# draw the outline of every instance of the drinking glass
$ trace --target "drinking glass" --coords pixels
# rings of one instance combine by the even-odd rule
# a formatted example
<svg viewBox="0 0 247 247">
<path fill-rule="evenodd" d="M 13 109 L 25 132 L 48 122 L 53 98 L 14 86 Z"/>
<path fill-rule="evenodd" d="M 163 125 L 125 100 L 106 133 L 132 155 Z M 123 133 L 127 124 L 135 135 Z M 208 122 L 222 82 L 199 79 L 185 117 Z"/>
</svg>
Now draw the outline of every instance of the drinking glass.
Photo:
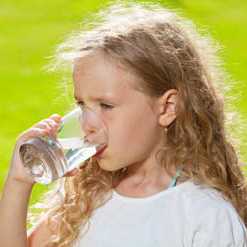
<svg viewBox="0 0 247 247">
<path fill-rule="evenodd" d="M 107 143 L 107 130 L 103 122 L 93 110 L 82 110 L 81 108 L 77 108 L 66 114 L 62 119 L 62 123 L 56 137 L 49 136 L 32 138 L 21 145 L 19 151 L 21 159 L 26 170 L 36 182 L 43 184 L 48 184 L 57 179 L 64 176 L 64 174 L 74 169 L 82 166 L 88 159 L 96 154 L 106 147 Z M 85 133 L 82 127 L 88 120 L 96 130 L 93 139 L 89 142 Z"/>
</svg>

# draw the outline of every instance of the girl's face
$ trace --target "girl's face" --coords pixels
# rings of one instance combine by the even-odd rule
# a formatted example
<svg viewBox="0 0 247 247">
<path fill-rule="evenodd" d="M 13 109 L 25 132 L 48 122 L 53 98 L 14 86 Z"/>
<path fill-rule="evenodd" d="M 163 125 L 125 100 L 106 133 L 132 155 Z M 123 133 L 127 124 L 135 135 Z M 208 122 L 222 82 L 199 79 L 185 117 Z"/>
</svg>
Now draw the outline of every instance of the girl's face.
<svg viewBox="0 0 247 247">
<path fill-rule="evenodd" d="M 155 109 L 156 101 L 143 93 L 135 89 L 133 85 L 137 85 L 136 77 L 121 66 L 113 63 L 103 55 L 93 54 L 75 62 L 73 77 L 74 81 L 74 92 L 76 100 L 82 108 L 86 106 L 94 111 L 103 121 L 108 130 L 108 145 L 100 157 L 96 157 L 99 165 L 102 169 L 109 171 L 114 171 L 129 166 L 133 164 L 137 165 L 141 164 L 150 158 L 154 152 L 161 143 L 163 138 L 163 127 L 158 124 L 158 113 Z M 89 119 L 82 126 L 89 140 L 92 135 L 96 134 L 98 130 L 92 122 L 91 124 Z"/>
</svg>

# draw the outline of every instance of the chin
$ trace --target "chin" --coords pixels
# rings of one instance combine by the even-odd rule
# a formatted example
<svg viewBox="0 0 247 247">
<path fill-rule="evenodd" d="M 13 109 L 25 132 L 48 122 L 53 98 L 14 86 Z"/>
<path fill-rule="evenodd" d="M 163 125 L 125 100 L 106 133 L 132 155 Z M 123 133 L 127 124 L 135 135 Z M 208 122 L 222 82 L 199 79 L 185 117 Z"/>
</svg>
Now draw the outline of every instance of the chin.
<svg viewBox="0 0 247 247">
<path fill-rule="evenodd" d="M 113 172 L 118 171 L 116 170 L 122 169 L 117 166 L 111 165 L 111 162 L 105 160 L 105 161 L 101 159 L 102 160 L 97 160 L 97 162 L 100 168 L 106 171 Z"/>
</svg>

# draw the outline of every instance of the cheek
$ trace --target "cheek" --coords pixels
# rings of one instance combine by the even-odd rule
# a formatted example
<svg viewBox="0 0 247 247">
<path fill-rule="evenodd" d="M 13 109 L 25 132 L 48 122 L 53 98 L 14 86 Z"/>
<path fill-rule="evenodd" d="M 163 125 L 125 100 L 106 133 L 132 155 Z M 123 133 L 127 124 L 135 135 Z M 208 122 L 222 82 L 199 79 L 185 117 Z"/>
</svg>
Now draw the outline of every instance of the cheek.
<svg viewBox="0 0 247 247">
<path fill-rule="evenodd" d="M 160 139 L 160 129 L 158 129 L 157 122 L 154 115 L 152 113 L 144 112 L 137 111 L 137 113 L 129 114 L 131 113 L 126 114 L 122 113 L 117 115 L 116 119 L 111 119 L 113 120 L 109 125 L 109 148 L 106 153 L 105 158 L 99 161 L 99 165 L 102 169 L 110 171 L 114 171 L 132 164 L 138 162 L 140 162 L 148 158 L 153 149 Z"/>
<path fill-rule="evenodd" d="M 117 157 L 128 158 L 132 159 L 133 158 L 140 158 L 148 155 L 148 154 L 156 144 L 158 140 L 158 129 L 157 122 L 154 115 L 150 112 L 138 111 L 138 110 L 132 114 L 129 114 L 128 118 L 118 118 L 118 123 L 112 131 L 109 142 L 112 150 Z"/>
</svg>

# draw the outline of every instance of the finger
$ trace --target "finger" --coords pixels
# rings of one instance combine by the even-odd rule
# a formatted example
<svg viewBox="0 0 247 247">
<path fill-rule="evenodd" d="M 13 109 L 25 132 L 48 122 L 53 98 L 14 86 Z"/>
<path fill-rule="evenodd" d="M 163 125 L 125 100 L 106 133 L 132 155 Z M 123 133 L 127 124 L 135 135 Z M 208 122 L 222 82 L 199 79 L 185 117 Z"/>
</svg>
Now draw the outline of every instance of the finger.
<svg viewBox="0 0 247 247">
<path fill-rule="evenodd" d="M 30 139 L 31 138 L 37 137 L 46 136 L 49 134 L 49 131 L 45 129 L 43 129 L 32 127 L 34 128 L 29 129 L 21 134 L 18 138 L 19 140 L 19 142 L 24 142 Z"/>
<path fill-rule="evenodd" d="M 53 114 L 50 118 L 46 119 L 47 122 L 51 124 L 54 129 L 53 135 L 56 136 L 60 129 L 62 124 L 62 118 L 61 116 L 57 114 Z"/>
<path fill-rule="evenodd" d="M 62 118 L 63 117 L 58 114 L 54 114 L 50 116 L 51 119 L 58 123 L 60 123 L 62 119 Z"/>
<path fill-rule="evenodd" d="M 56 136 L 59 126 L 59 124 L 53 120 L 51 119 L 47 119 L 40 121 L 40 122 L 33 126 L 36 128 L 46 129 L 47 130 L 49 135 L 52 136 Z"/>
<path fill-rule="evenodd" d="M 33 126 L 34 128 L 38 128 L 43 129 L 52 130 L 52 128 L 47 122 L 43 121 L 38 123 Z"/>
<path fill-rule="evenodd" d="M 60 124 L 51 118 L 47 118 L 49 119 L 45 119 L 44 122 L 48 123 L 50 126 L 55 127 L 60 126 L 58 125 Z"/>
<path fill-rule="evenodd" d="M 35 126 L 35 128 L 38 128 L 46 131 L 46 134 L 51 137 L 55 137 L 57 129 L 57 128 L 52 127 L 46 122 L 44 121 L 40 123 Z"/>
<path fill-rule="evenodd" d="M 33 136 L 42 135 L 46 133 L 48 133 L 47 129 L 44 129 L 33 127 L 27 130 L 28 131 L 23 132 L 22 136 Z"/>
<path fill-rule="evenodd" d="M 45 119 L 44 122 L 45 123 L 50 127 L 53 132 L 56 132 L 60 126 L 60 124 L 51 119 Z"/>
<path fill-rule="evenodd" d="M 40 121 L 36 124 L 33 126 L 39 126 L 37 125 L 44 124 L 45 123 L 48 127 L 55 128 L 60 125 L 55 121 L 52 119 L 48 118 L 46 119 L 45 119 L 41 121 Z"/>
</svg>

